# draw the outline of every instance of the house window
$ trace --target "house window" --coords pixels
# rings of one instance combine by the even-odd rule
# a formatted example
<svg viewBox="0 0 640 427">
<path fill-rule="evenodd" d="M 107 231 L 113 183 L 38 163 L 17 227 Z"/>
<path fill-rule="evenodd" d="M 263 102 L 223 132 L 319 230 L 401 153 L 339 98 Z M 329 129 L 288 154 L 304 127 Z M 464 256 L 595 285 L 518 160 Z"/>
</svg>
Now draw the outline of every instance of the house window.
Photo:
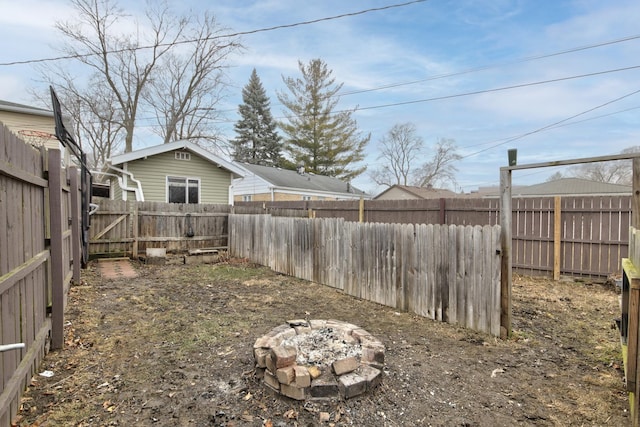
<svg viewBox="0 0 640 427">
<path fill-rule="evenodd" d="M 248 202 L 252 201 L 252 195 L 243 195 L 242 197 L 242 201 L 244 202 Z"/>
<path fill-rule="evenodd" d="M 199 179 L 179 177 L 167 177 L 167 198 L 169 203 L 191 203 L 195 204 L 199 203 L 199 197 L 200 183 Z"/>
<path fill-rule="evenodd" d="M 180 151 L 176 151 L 175 154 L 175 159 L 178 160 L 183 160 L 188 161 L 191 159 L 190 154 L 189 152 Z"/>
<path fill-rule="evenodd" d="M 310 201 L 311 200 L 311 196 L 307 195 L 303 195 L 302 198 L 302 200 L 306 201 Z"/>
</svg>

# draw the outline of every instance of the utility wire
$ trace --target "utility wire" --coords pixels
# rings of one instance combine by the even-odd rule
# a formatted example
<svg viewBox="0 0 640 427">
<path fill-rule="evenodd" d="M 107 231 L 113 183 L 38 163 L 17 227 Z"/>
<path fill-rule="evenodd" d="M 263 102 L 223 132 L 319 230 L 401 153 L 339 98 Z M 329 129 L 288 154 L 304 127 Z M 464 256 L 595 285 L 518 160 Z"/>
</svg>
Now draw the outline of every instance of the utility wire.
<svg viewBox="0 0 640 427">
<path fill-rule="evenodd" d="M 640 106 L 636 106 L 606 114 L 596 116 L 580 120 L 568 122 L 564 122 L 560 124 L 556 125 L 551 125 L 540 131 L 541 132 L 550 130 L 562 127 L 570 126 L 606 117 L 608 117 L 634 110 L 640 109 Z M 523 136 L 522 134 L 516 136 L 512 136 L 493 141 L 475 144 L 466 145 L 457 147 L 462 149 L 482 146 L 490 144 L 495 144 L 498 142 L 508 142 L 514 138 L 519 138 Z M 382 164 L 384 162 L 373 162 L 369 164 L 372 165 Z"/>
<path fill-rule="evenodd" d="M 561 124 L 569 121 L 575 118 L 596 110 L 634 95 L 640 93 L 640 89 L 639 89 L 599 105 L 564 119 L 526 133 L 510 138 L 503 142 L 499 143 L 478 151 L 461 157 L 461 159 L 468 158 L 492 149 L 523 138 L 530 135 L 538 133 L 551 128 L 556 127 Z"/>
<path fill-rule="evenodd" d="M 590 45 L 583 46 L 550 53 L 527 57 L 506 62 L 486 65 L 467 69 L 455 72 L 436 75 L 427 77 L 423 79 L 405 82 L 395 83 L 367 89 L 355 90 L 343 92 L 339 92 L 337 96 L 346 96 L 377 91 L 387 89 L 422 83 L 439 79 L 458 76 L 501 67 L 508 65 L 512 65 L 576 52 L 623 42 L 638 39 L 640 39 L 640 35 L 634 35 L 612 40 L 606 41 Z M 237 109 L 227 109 L 225 110 L 217 110 L 220 112 L 235 112 Z M 282 104 L 273 104 L 272 107 L 277 106 L 282 106 Z"/>
<path fill-rule="evenodd" d="M 600 115 L 580 120 L 568 122 L 564 122 L 560 124 L 556 125 L 551 125 L 540 131 L 542 132 L 562 127 L 570 126 L 578 124 L 585 122 L 590 121 L 623 113 L 635 110 L 640 109 L 640 106 L 636 106 L 609 113 Z M 482 146 L 490 144 L 495 144 L 498 142 L 503 142 L 509 140 L 513 138 L 519 138 L 524 136 L 521 133 L 520 135 L 507 137 L 492 141 L 482 143 L 459 146 L 457 147 L 462 149 Z M 369 162 L 369 166 L 385 164 L 385 162 L 375 160 L 377 161 Z"/>
<path fill-rule="evenodd" d="M 461 75 L 509 65 L 557 56 L 637 39 L 639 39 L 640 35 L 633 35 L 625 37 L 550 53 L 527 57 L 506 62 L 476 67 L 456 72 L 437 75 L 418 80 L 391 84 L 373 88 L 340 93 L 339 96 L 344 96 L 381 90 L 420 83 L 433 80 Z M 429 0 L 414 0 L 414 1 L 374 8 L 312 20 L 229 34 L 209 37 L 201 40 L 206 40 L 252 34 L 305 25 L 378 11 L 407 6 L 412 4 L 425 2 Z M 531 83 L 487 90 L 427 99 L 375 106 L 358 108 L 360 110 L 381 108 L 457 97 L 503 90 L 564 80 L 563 79 L 551 80 Z M 0 66 L 6 66 L 53 61 L 91 56 L 92 54 L 85 55 L 73 55 L 48 58 L 0 63 Z M 142 46 L 135 48 L 113 50 L 106 53 L 115 53 L 127 50 L 148 49 L 154 46 Z M 158 45 L 165 46 L 195 42 L 197 39 Z M 599 73 L 590 74 L 565 78 L 566 80 L 595 75 Z M 605 71 L 600 74 L 625 70 L 638 67 Z M 221 112 L 236 110 L 217 110 Z M 223 120 L 219 122 L 227 122 Z"/>
<path fill-rule="evenodd" d="M 131 51 L 151 49 L 159 47 L 167 47 L 176 45 L 193 43 L 199 41 L 207 41 L 225 38 L 230 38 L 254 34 L 307 25 L 361 15 L 369 13 L 408 6 L 414 4 L 425 2 L 429 0 L 414 0 L 408 2 L 373 8 L 321 18 L 289 24 L 285 24 L 264 28 L 238 32 L 195 39 L 176 41 L 169 43 L 162 43 L 155 45 L 150 45 L 127 48 L 109 50 L 105 52 L 68 55 L 47 58 L 18 61 L 4 62 L 0 62 L 0 66 L 8 66 L 50 62 L 63 60 L 85 58 L 93 56 Z"/>
<path fill-rule="evenodd" d="M 455 76 L 535 60 L 542 59 L 632 40 L 640 38 L 640 34 L 589 45 L 583 46 L 546 54 L 527 57 L 512 61 L 467 69 L 457 72 L 438 75 L 414 81 L 391 84 L 375 88 L 347 92 L 340 94 L 341 96 L 368 92 L 420 83 L 437 79 Z M 276 26 L 197 39 L 184 40 L 170 43 L 160 44 L 156 46 L 140 46 L 133 48 L 120 49 L 108 51 L 107 53 L 115 53 L 134 50 L 148 49 L 160 46 L 169 46 L 190 43 L 200 40 L 209 40 L 247 35 L 312 24 L 379 11 L 402 7 L 418 3 L 422 3 L 429 0 L 416 0 L 408 2 L 369 9 L 289 24 L 285 24 Z M 412 104 L 500 91 L 580 78 L 640 68 L 640 65 L 622 68 L 561 78 L 504 87 L 411 101 L 357 108 L 357 110 L 365 110 L 382 108 Z M 544 130 L 550 129 L 579 116 L 595 110 L 632 95 L 640 92 L 639 90 L 542 128 L 511 138 L 487 148 L 463 157 L 467 158 L 496 147 Z M 71 55 L 40 59 L 0 63 L 0 66 L 20 65 L 86 57 L 97 55 L 93 53 L 84 55 Z M 342 110 L 337 113 L 352 110 Z"/>
<path fill-rule="evenodd" d="M 415 100 L 364 107 L 358 107 L 354 110 L 358 111 L 367 110 L 400 106 L 433 101 L 449 99 L 480 94 L 496 92 L 545 84 L 576 79 L 601 75 L 617 72 L 626 71 L 640 68 L 640 65 L 626 67 L 596 72 L 559 78 L 540 81 L 507 86 L 463 93 Z M 352 109 L 350 110 L 346 110 L 336 111 L 336 113 L 355 111 Z"/>
<path fill-rule="evenodd" d="M 540 85 L 601 75 L 617 72 L 627 71 L 635 69 L 640 69 L 640 65 L 625 67 L 621 68 L 601 71 L 590 73 L 540 81 L 507 86 L 462 93 L 422 99 L 386 104 L 377 105 L 332 111 L 331 115 L 344 113 L 393 107 L 419 103 L 450 99 L 462 97 L 503 91 Z M 238 121 L 229 119 L 225 120 L 221 119 L 215 123 L 232 123 Z M 278 117 L 274 117 L 275 120 L 287 119 L 286 115 Z M 137 120 L 155 120 L 155 118 L 140 118 Z M 237 110 L 217 110 L 217 112 L 228 112 Z"/>
<path fill-rule="evenodd" d="M 634 110 L 640 109 L 640 106 L 636 106 L 621 110 L 584 119 L 561 124 L 549 127 L 545 129 L 545 131 L 563 127 L 570 126 L 590 121 L 623 113 Z M 468 148 L 477 147 L 504 141 L 515 137 L 514 135 L 509 137 L 503 138 L 494 141 L 476 144 L 472 144 L 458 147 L 461 148 Z"/>
<path fill-rule="evenodd" d="M 343 96 L 370 92 L 387 89 L 410 85 L 431 81 L 443 78 L 452 77 L 501 67 L 509 65 L 513 65 L 536 60 L 543 59 L 586 50 L 610 45 L 633 40 L 640 39 L 640 35 L 634 35 L 612 40 L 606 41 L 594 44 L 567 49 L 550 53 L 526 57 L 505 62 L 486 65 L 467 69 L 455 72 L 436 75 L 427 77 L 423 79 L 398 83 L 394 83 L 378 87 L 368 89 L 356 90 L 340 93 L 338 95 Z"/>
</svg>

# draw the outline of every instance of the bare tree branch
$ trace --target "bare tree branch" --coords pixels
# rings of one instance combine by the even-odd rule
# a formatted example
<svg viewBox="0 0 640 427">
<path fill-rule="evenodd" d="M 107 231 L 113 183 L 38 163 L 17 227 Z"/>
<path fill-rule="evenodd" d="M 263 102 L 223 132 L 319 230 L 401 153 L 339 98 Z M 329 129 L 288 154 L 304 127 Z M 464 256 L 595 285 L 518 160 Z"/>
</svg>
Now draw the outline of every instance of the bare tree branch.
<svg viewBox="0 0 640 427">
<path fill-rule="evenodd" d="M 212 15 L 206 14 L 202 17 L 182 17 L 172 14 L 167 2 L 148 2 L 148 8 L 141 22 L 131 20 L 113 0 L 70 0 L 76 12 L 72 20 L 57 23 L 56 27 L 65 41 L 60 49 L 67 55 L 75 57 L 89 72 L 89 86 L 97 85 L 100 89 L 99 93 L 92 87 L 82 87 L 77 76 L 59 71 L 49 72 L 50 77 L 66 75 L 61 82 L 52 82 L 55 87 L 65 86 L 73 96 L 93 105 L 84 107 L 104 119 L 109 118 L 108 132 L 123 132 L 125 152 L 132 151 L 137 120 L 141 113 L 155 114 L 159 128 L 155 130 L 166 142 L 177 139 L 204 139 L 217 142 L 217 132 L 213 124 L 217 115 L 215 109 L 224 88 L 224 63 L 230 54 L 241 47 L 236 38 L 215 37 L 223 31 Z M 102 102 L 106 98 L 119 113 L 109 114 Z"/>
<path fill-rule="evenodd" d="M 599 182 L 628 185 L 632 185 L 632 164 L 631 160 L 619 160 L 578 165 L 570 168 L 565 176 L 571 176 Z M 640 152 L 640 146 L 630 146 L 621 151 L 621 154 L 635 153 Z"/>
<path fill-rule="evenodd" d="M 436 144 L 432 159 L 424 164 L 420 169 L 415 183 L 420 186 L 425 187 L 430 185 L 434 187 L 450 183 L 455 186 L 456 182 L 456 175 L 457 169 L 454 163 L 462 158 L 456 151 L 455 140 L 451 139 L 441 138 Z"/>
<path fill-rule="evenodd" d="M 165 143 L 180 139 L 207 140 L 218 146 L 219 142 L 214 122 L 220 116 L 215 107 L 222 97 L 222 91 L 225 87 L 224 80 L 225 61 L 230 54 L 243 46 L 235 39 L 225 39 L 214 37 L 227 29 L 219 27 L 214 16 L 207 13 L 192 26 L 185 31 L 185 36 L 195 41 L 187 51 L 183 51 L 178 54 L 171 53 L 164 56 L 159 67 L 164 73 L 157 73 L 145 95 L 147 102 L 154 107 L 159 127 L 157 131 Z"/>
<path fill-rule="evenodd" d="M 384 164 L 370 173 L 370 177 L 379 185 L 408 185 L 416 167 L 416 164 L 423 153 L 424 145 L 423 139 L 417 135 L 415 125 L 411 123 L 395 124 L 382 138 L 379 142 L 379 153 L 378 160 L 383 160 Z"/>
<path fill-rule="evenodd" d="M 441 138 L 435 146 L 430 160 L 419 166 L 419 162 L 428 155 L 429 149 L 425 147 L 423 139 L 417 135 L 415 125 L 411 123 L 395 124 L 380 141 L 378 160 L 384 160 L 383 164 L 369 175 L 379 185 L 402 185 L 431 186 L 444 185 L 450 183 L 455 186 L 456 181 L 455 176 L 457 169 L 454 163 L 462 158 L 456 151 L 455 140 Z"/>
</svg>

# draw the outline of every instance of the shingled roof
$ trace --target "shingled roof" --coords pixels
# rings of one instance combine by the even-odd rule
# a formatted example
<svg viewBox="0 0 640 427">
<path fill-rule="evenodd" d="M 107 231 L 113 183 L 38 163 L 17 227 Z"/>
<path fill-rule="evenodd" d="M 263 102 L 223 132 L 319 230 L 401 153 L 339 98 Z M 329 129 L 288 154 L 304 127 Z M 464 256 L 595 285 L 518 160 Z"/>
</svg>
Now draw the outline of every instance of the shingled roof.
<svg viewBox="0 0 640 427">
<path fill-rule="evenodd" d="M 2 100 L 0 100 L 0 111 L 4 111 L 37 115 L 45 116 L 49 116 L 53 117 L 53 112 L 50 110 L 11 102 Z"/>
<path fill-rule="evenodd" d="M 456 197 L 456 193 L 447 189 L 435 188 L 431 186 L 424 187 L 401 185 L 393 185 L 376 196 L 375 199 L 379 199 L 383 198 L 388 194 L 395 191 L 397 195 L 398 191 L 406 194 L 407 198 L 422 199 L 445 198 L 451 198 Z"/>
<path fill-rule="evenodd" d="M 275 187 L 284 188 L 319 191 L 332 193 L 367 194 L 348 183 L 333 177 L 319 175 L 307 172 L 301 173 L 297 171 L 265 166 L 243 163 L 236 163 L 244 168 Z"/>
<path fill-rule="evenodd" d="M 589 180 L 578 178 L 562 178 L 555 180 L 546 182 L 519 188 L 511 192 L 513 197 L 524 196 L 547 196 L 564 195 L 568 196 L 575 195 L 630 195 L 632 191 L 632 187 L 627 185 L 614 184 Z"/>
</svg>

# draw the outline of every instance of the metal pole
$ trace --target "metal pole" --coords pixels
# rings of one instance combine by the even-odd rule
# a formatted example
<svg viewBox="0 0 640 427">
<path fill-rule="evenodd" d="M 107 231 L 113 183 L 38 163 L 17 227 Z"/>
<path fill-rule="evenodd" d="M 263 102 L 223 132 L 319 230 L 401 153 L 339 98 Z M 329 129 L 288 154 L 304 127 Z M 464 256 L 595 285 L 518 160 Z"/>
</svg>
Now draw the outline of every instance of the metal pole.
<svg viewBox="0 0 640 427">
<path fill-rule="evenodd" d="M 23 343 L 15 343 L 17 344 L 0 345 L 0 352 L 2 352 L 17 349 L 21 349 L 25 348 L 25 344 Z"/>
</svg>

